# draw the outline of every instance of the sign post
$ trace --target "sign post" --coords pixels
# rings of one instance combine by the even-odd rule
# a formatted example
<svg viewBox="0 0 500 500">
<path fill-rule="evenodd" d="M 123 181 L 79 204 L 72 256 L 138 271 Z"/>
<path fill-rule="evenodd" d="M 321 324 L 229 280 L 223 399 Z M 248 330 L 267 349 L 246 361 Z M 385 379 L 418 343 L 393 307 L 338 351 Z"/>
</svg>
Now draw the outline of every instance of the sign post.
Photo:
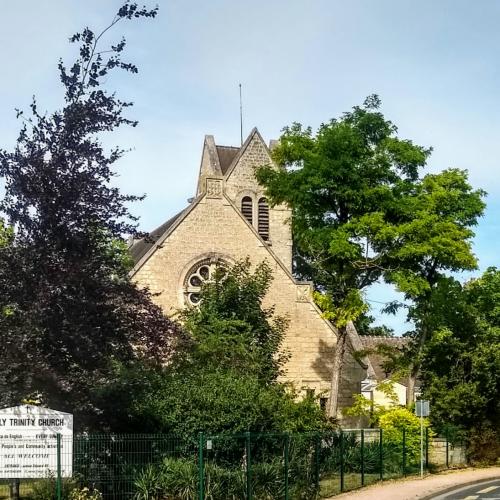
<svg viewBox="0 0 500 500">
<path fill-rule="evenodd" d="M 72 474 L 73 428 L 73 416 L 67 413 L 31 405 L 23 405 L 0 410 L 0 479 L 44 478 L 50 475 L 69 478 Z M 61 460 L 61 451 L 64 455 Z"/>
<path fill-rule="evenodd" d="M 416 415 L 420 417 L 421 430 L 420 443 L 420 472 L 421 478 L 423 478 L 424 462 L 424 454 L 423 443 L 424 439 L 423 422 L 423 418 L 429 416 L 430 410 L 430 405 L 428 400 L 417 400 L 415 409 Z"/>
</svg>

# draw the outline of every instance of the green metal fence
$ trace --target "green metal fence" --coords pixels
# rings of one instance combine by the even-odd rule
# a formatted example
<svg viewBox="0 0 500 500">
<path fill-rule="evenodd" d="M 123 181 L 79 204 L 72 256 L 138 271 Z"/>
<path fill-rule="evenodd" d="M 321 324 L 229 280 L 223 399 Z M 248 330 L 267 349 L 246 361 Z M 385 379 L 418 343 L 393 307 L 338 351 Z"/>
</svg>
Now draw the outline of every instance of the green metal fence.
<svg viewBox="0 0 500 500">
<path fill-rule="evenodd" d="M 416 456 L 414 448 L 408 449 L 406 431 L 398 441 L 388 439 L 380 428 L 329 432 L 293 434 L 283 433 L 246 433 L 230 435 L 201 434 L 191 439 L 182 439 L 167 435 L 80 435 L 70 439 L 57 437 L 57 466 L 43 478 L 21 481 L 21 498 L 32 499 L 42 498 L 40 491 L 53 491 L 53 498 L 66 499 L 71 489 L 86 487 L 100 492 L 104 499 L 156 499 L 243 500 L 312 499 L 325 498 L 381 480 L 417 473 L 420 469 L 420 457 Z M 426 433 L 425 454 L 425 467 L 429 466 L 429 437 Z M 8 498 L 8 483 L 0 487 L 0 498 Z"/>
</svg>

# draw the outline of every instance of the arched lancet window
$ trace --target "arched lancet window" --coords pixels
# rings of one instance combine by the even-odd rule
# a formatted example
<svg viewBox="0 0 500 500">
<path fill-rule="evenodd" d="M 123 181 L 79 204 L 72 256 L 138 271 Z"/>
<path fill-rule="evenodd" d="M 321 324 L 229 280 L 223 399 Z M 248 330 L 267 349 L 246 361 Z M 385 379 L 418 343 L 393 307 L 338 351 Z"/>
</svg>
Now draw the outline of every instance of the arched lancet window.
<svg viewBox="0 0 500 500">
<path fill-rule="evenodd" d="M 253 201 L 251 197 L 247 196 L 246 196 L 242 198 L 241 205 L 241 211 L 243 215 L 247 220 L 250 224 L 253 224 Z"/>
<path fill-rule="evenodd" d="M 269 240 L 269 209 L 268 204 L 266 198 L 260 198 L 258 202 L 258 232 L 261 237 L 265 240 Z"/>
</svg>

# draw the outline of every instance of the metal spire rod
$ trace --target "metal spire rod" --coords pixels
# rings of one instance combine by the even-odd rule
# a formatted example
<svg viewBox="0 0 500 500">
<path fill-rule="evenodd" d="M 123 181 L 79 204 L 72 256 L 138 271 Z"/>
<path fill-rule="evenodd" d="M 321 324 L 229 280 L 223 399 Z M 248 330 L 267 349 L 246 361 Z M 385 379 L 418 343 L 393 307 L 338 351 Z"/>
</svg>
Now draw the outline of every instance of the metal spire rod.
<svg viewBox="0 0 500 500">
<path fill-rule="evenodd" d="M 243 143 L 243 122 L 242 103 L 242 86 L 240 82 L 239 84 L 239 88 L 240 106 L 240 140 L 241 146 Z"/>
</svg>

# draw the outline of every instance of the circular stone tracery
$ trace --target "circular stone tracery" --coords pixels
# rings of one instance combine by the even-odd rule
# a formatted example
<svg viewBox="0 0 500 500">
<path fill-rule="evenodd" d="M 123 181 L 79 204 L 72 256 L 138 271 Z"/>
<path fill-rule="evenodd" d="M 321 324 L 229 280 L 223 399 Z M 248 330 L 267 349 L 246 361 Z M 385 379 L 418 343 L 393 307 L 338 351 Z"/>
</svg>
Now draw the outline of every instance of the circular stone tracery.
<svg viewBox="0 0 500 500">
<path fill-rule="evenodd" d="M 227 267 L 226 262 L 220 258 L 209 258 L 202 261 L 193 266 L 186 276 L 184 287 L 185 292 L 184 294 L 186 303 L 190 305 L 195 306 L 199 304 L 201 299 L 201 289 L 204 283 L 214 280 L 216 271 L 220 271 Z"/>
</svg>

